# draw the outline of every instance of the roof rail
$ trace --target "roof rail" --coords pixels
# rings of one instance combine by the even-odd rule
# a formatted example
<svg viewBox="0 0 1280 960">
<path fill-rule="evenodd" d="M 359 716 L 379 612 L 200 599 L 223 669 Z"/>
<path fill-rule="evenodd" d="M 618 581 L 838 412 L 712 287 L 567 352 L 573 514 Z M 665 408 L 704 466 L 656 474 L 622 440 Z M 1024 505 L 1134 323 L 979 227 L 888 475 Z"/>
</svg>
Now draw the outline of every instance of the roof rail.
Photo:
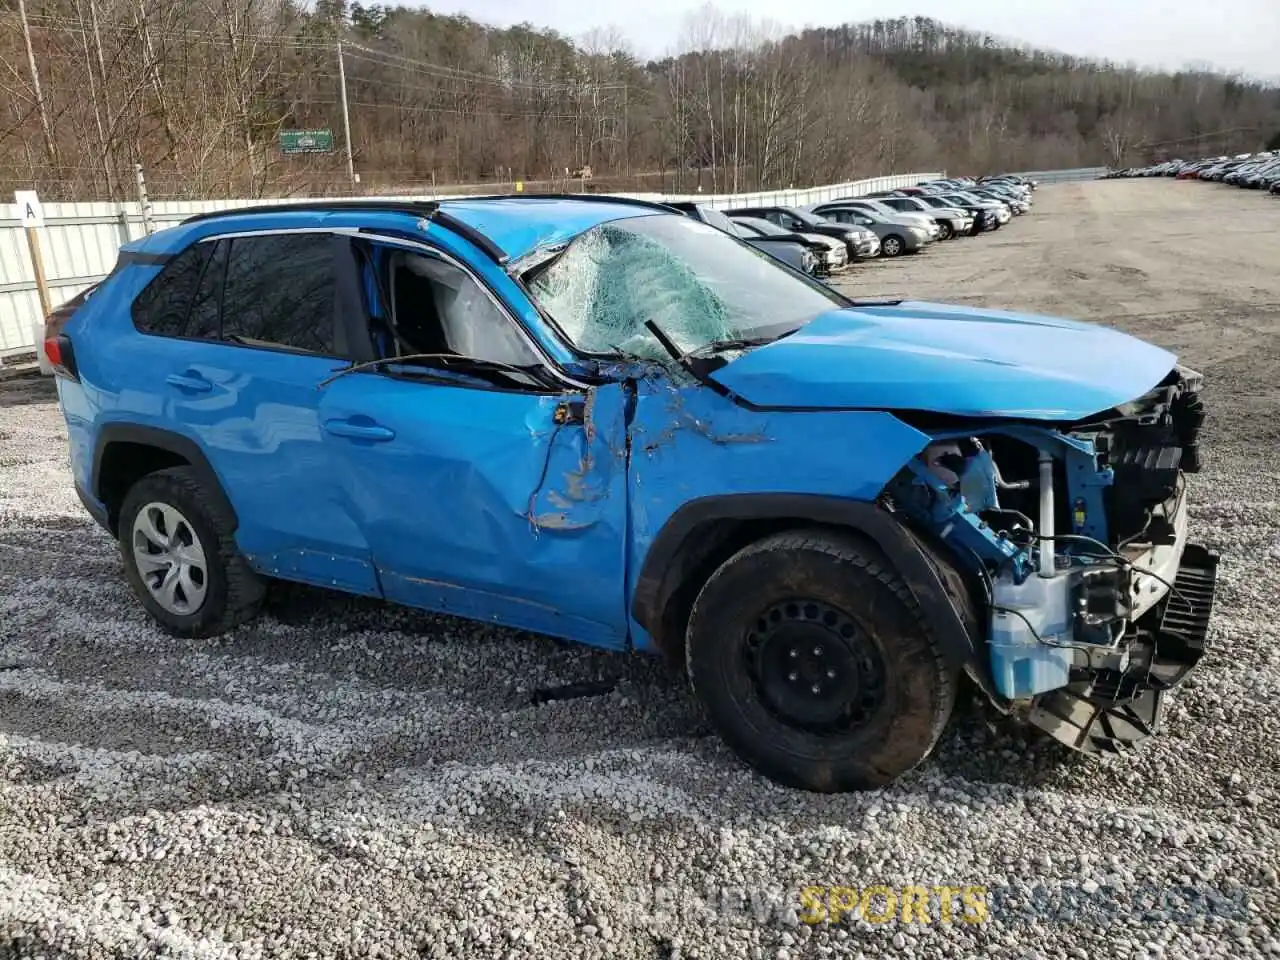
<svg viewBox="0 0 1280 960">
<path fill-rule="evenodd" d="M 401 213 L 434 221 L 469 241 L 497 263 L 503 264 L 508 256 L 489 238 L 469 225 L 445 213 L 436 201 L 413 201 L 342 199 L 338 200 L 315 200 L 234 208 L 195 215 L 184 220 L 184 224 L 244 214 L 254 214 L 307 211 L 318 212 L 363 211 Z"/>
<path fill-rule="evenodd" d="M 451 197 L 440 202 L 467 201 L 477 200 L 488 201 L 531 199 L 543 199 L 609 203 L 634 206 L 670 212 L 674 209 L 664 202 L 647 200 L 610 194 L 556 193 L 523 193 L 515 193 Z"/>
<path fill-rule="evenodd" d="M 498 264 L 506 263 L 508 255 L 487 236 L 447 212 L 448 201 L 404 201 L 369 199 L 340 199 L 336 200 L 311 200 L 233 208 L 195 215 L 183 220 L 185 224 L 244 214 L 256 214 L 307 211 L 313 212 L 364 211 L 396 212 L 430 219 L 469 241 Z M 546 199 L 603 202 L 634 206 L 671 213 L 679 213 L 674 208 L 658 202 L 610 195 L 514 193 L 506 194 L 448 198 L 452 200 L 483 200 Z"/>
<path fill-rule="evenodd" d="M 184 224 L 244 214 L 258 214 L 278 212 L 330 212 L 348 210 L 361 210 L 404 213 L 416 216 L 428 216 L 438 208 L 436 201 L 405 201 L 368 199 L 318 199 L 230 208 L 193 215 L 180 222 Z"/>
</svg>

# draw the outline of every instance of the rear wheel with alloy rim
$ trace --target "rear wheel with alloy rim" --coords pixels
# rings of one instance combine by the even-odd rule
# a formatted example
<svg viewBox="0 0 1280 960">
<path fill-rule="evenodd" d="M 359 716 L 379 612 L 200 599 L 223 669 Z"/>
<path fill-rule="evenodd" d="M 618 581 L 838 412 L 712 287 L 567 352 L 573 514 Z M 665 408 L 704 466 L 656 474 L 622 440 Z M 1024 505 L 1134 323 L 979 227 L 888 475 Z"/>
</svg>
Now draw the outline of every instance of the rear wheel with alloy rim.
<svg viewBox="0 0 1280 960">
<path fill-rule="evenodd" d="M 132 589 L 158 624 L 170 634 L 183 637 L 205 637 L 225 632 L 255 616 L 265 595 L 265 585 L 240 553 L 234 541 L 235 519 L 222 498 L 206 487 L 197 471 L 186 466 L 157 471 L 138 480 L 125 496 L 120 508 L 117 530 L 122 557 Z"/>
<path fill-rule="evenodd" d="M 939 652 L 911 592 L 873 547 L 838 531 L 795 531 L 773 535 L 746 547 L 725 562 L 702 588 L 690 617 L 685 651 L 691 684 L 723 738 L 741 758 L 767 776 L 786 785 L 824 792 L 883 786 L 921 762 L 933 748 L 951 713 L 958 677 Z"/>
<path fill-rule="evenodd" d="M 203 545 L 186 517 L 170 504 L 154 501 L 143 505 L 134 518 L 131 539 L 133 558 L 141 580 L 156 603 L 168 612 L 177 615 L 188 615 L 199 610 L 205 599 L 208 583 L 208 564 Z"/>
</svg>

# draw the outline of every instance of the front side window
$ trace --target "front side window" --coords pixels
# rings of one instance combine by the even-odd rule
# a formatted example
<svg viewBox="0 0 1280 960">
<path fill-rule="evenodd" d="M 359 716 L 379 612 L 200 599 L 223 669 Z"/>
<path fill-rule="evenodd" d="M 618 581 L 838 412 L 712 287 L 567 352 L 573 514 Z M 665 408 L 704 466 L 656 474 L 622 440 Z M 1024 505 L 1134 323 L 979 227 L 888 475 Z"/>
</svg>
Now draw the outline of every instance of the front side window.
<svg viewBox="0 0 1280 960">
<path fill-rule="evenodd" d="M 327 234 L 284 234 L 267 236 L 233 238 L 230 243 L 222 305 L 222 338 L 252 345 L 283 347 L 305 352 L 335 356 L 335 278 L 333 262 L 333 238 Z"/>
<path fill-rule="evenodd" d="M 780 266 L 774 258 L 712 227 L 683 216 L 638 216 L 602 224 L 579 235 L 558 257 L 523 277 L 532 295 L 574 346 L 585 352 L 667 360 L 667 355 L 644 324 L 651 319 L 685 352 L 719 341 L 757 336 L 795 328 L 844 303 L 839 295 Z"/>
<path fill-rule="evenodd" d="M 393 355 L 400 356 L 425 354 L 451 356 L 524 368 L 539 365 L 539 358 L 517 328 L 514 321 L 502 311 L 477 280 L 464 270 L 442 259 L 404 251 L 388 251 L 389 291 L 393 329 Z"/>
</svg>

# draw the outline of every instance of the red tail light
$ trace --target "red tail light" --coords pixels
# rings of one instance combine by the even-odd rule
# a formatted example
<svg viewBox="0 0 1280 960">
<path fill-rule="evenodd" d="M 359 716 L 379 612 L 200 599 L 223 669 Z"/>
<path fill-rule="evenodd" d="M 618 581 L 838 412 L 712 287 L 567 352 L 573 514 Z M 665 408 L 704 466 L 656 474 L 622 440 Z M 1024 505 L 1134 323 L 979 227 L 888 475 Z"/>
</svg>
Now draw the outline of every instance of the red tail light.
<svg viewBox="0 0 1280 960">
<path fill-rule="evenodd" d="M 70 337 L 62 333 L 64 327 L 74 314 L 95 291 L 98 285 L 94 284 L 53 310 L 45 319 L 45 337 L 43 343 L 44 354 L 56 374 L 74 380 L 79 379 Z"/>
<path fill-rule="evenodd" d="M 44 353 L 55 374 L 75 381 L 79 380 L 74 354 L 70 338 L 65 334 L 60 334 L 46 339 L 43 344 Z"/>
<path fill-rule="evenodd" d="M 55 369 L 62 366 L 61 351 L 60 345 L 56 337 L 46 339 L 43 343 L 43 347 L 46 358 Z"/>
</svg>

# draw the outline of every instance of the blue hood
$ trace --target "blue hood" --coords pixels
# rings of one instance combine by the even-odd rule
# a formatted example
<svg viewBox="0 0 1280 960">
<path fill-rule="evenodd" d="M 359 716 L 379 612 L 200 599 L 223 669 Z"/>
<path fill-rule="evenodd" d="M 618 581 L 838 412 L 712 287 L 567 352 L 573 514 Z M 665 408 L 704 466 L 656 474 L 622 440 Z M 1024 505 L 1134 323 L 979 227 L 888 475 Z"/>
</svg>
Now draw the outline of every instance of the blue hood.
<svg viewBox="0 0 1280 960">
<path fill-rule="evenodd" d="M 1174 366 L 1175 355 L 1123 333 L 1105 327 L 1062 319 L 921 302 L 904 302 L 898 305 L 849 308 L 824 313 L 788 337 L 746 352 L 713 374 L 713 378 L 755 405 L 783 407 L 903 409 L 976 417 L 1003 417 L 1070 422 L 1134 399 L 1156 386 Z"/>
</svg>

